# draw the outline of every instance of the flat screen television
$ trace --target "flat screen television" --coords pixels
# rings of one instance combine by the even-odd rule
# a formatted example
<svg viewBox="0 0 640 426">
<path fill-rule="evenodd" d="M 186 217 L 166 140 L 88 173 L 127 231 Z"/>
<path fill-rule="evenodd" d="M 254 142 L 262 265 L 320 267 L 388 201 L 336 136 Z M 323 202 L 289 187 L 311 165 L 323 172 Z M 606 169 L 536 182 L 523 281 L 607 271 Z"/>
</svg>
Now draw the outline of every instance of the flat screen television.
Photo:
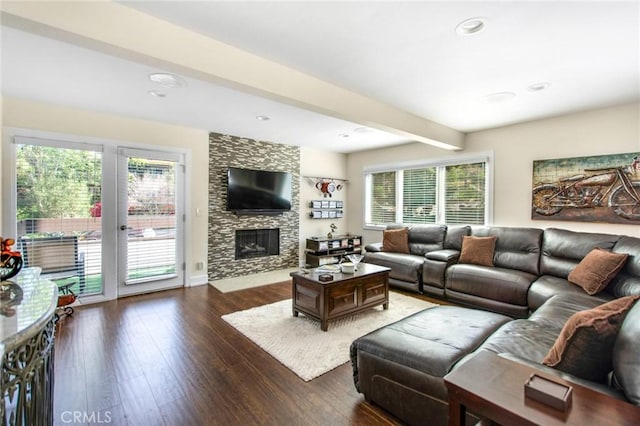
<svg viewBox="0 0 640 426">
<path fill-rule="evenodd" d="M 277 214 L 291 210 L 292 200 L 292 173 L 274 171 L 258 170 L 230 167 L 228 171 L 227 202 L 227 210 L 240 214 Z"/>
</svg>

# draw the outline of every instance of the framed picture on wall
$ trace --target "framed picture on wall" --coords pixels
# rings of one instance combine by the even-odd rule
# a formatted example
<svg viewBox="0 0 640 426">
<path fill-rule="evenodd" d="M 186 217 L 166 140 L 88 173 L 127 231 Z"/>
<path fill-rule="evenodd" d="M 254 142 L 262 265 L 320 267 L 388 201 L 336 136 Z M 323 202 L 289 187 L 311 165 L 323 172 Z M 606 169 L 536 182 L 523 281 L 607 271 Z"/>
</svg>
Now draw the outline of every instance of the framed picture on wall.
<svg viewBox="0 0 640 426">
<path fill-rule="evenodd" d="M 633 153 L 540 160 L 533 162 L 531 218 L 535 220 L 558 220 L 611 223 L 640 224 L 640 152 Z"/>
</svg>

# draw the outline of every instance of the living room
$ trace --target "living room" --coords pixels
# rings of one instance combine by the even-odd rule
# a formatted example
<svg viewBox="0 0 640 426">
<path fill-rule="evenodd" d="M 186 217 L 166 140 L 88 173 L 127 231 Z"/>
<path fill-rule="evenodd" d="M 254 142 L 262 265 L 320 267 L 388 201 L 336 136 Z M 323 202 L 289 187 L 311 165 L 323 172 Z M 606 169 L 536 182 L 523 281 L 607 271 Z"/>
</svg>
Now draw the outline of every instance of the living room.
<svg viewBox="0 0 640 426">
<path fill-rule="evenodd" d="M 595 156 L 637 152 L 640 147 L 640 110 L 638 77 L 627 97 L 619 102 L 602 103 L 592 108 L 570 110 L 559 114 L 543 114 L 535 118 L 474 131 L 460 132 L 464 149 L 452 150 L 408 139 L 405 143 L 347 152 L 315 146 L 287 144 L 294 150 L 299 150 L 296 172 L 300 176 L 295 213 L 297 253 L 302 258 L 306 238 L 325 235 L 330 231 L 329 224 L 335 223 L 339 232 L 361 233 L 364 245 L 382 240 L 382 228 L 365 224 L 365 171 L 385 166 L 408 164 L 421 159 L 445 162 L 480 155 L 490 158 L 491 182 L 490 225 L 544 228 L 555 227 L 578 231 L 640 236 L 637 223 L 607 223 L 576 221 L 532 220 L 531 199 L 533 161 L 552 159 Z M 184 258 L 186 265 L 184 287 L 197 287 L 198 297 L 208 297 L 204 291 L 208 282 L 222 277 L 216 271 L 224 269 L 213 256 L 219 242 L 211 235 L 219 231 L 211 227 L 211 212 L 225 210 L 218 193 L 210 188 L 212 138 L 224 133 L 236 143 L 251 146 L 252 142 L 281 145 L 282 140 L 261 138 L 250 134 L 225 132 L 223 128 L 204 128 L 147 119 L 108 109 L 92 110 L 71 102 L 65 104 L 27 94 L 13 95 L 3 90 L 1 122 L 3 137 L 1 172 L 7 175 L 8 139 L 15 135 L 95 141 L 185 151 L 187 160 L 186 213 Z M 36 8 L 3 4 L 3 18 L 12 31 L 24 31 L 39 35 L 53 31 L 55 40 L 99 38 L 91 29 L 67 26 L 62 13 L 40 16 Z M 335 193 L 332 199 L 344 201 L 344 216 L 330 221 L 310 219 L 308 202 L 327 198 L 316 188 L 314 179 L 304 177 L 327 177 L 346 181 L 342 190 Z M 219 296 L 226 306 L 213 309 L 217 316 L 235 303 L 238 308 L 250 307 L 249 302 L 233 302 L 232 292 Z M 352 117 L 349 137 L 331 135 L 339 144 L 348 145 L 359 136 L 352 129 L 362 126 Z M 637 38 L 624 53 L 636 63 L 633 69 L 637 77 L 639 64 Z M 287 296 L 287 290 L 268 290 L 263 300 L 264 304 Z M 8 234 L 10 220 L 4 206 L 0 213 L 3 235 Z M 500 90 L 518 90 L 518 98 L 546 95 L 542 93 L 529 93 L 521 87 L 508 87 Z M 143 104 L 151 110 L 157 108 L 157 99 L 150 98 Z M 135 49 L 125 40 L 113 51 Z M 589 87 L 582 87 L 575 96 L 588 98 Z M 12 199 L 4 185 L 2 191 L 3 205 Z M 528 85 L 548 76 L 536 75 L 525 81 Z M 234 218 L 242 229 L 248 223 L 246 218 Z M 552 91 L 564 83 L 554 81 L 547 90 Z M 258 168 L 263 158 L 244 165 Z M 158 44 L 171 45 L 160 33 Z M 298 259 L 288 263 L 287 268 L 298 268 Z M 277 120 L 273 118 L 261 124 L 273 127 Z M 638 22 L 636 13 L 632 30 L 637 34 Z M 81 19 L 76 16 L 68 20 L 78 26 Z M 346 380 L 339 378 L 340 389 L 347 388 Z M 326 391 L 320 383 L 311 392 Z M 342 368 L 337 373 L 349 376 L 349 369 Z M 351 407 L 341 409 L 343 421 Z M 360 414 L 375 408 L 356 408 Z M 384 421 L 384 414 L 377 413 L 376 421 Z M 262 111 L 251 111 L 252 121 Z M 308 389 L 296 384 L 296 390 L 303 392 Z M 164 71 L 147 62 L 149 69 Z M 257 351 L 242 344 L 251 354 Z M 484 104 L 480 108 L 493 108 L 497 106 Z M 120 305 L 132 305 L 127 298 Z M 105 50 L 105 46 L 96 41 L 100 50 Z M 286 416 L 273 417 L 281 422 Z M 113 293 L 106 299 L 114 299 L 117 294 Z M 107 22 L 114 17 L 103 15 Z"/>
</svg>

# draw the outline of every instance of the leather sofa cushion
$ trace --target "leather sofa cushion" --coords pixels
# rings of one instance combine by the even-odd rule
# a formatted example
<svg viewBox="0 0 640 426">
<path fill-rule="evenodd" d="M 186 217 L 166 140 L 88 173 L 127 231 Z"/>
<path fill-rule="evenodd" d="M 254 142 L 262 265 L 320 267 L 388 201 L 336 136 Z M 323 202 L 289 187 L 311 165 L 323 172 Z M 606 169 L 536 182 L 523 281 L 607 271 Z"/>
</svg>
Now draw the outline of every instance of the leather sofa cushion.
<svg viewBox="0 0 640 426">
<path fill-rule="evenodd" d="M 635 405 L 640 406 L 640 355 L 640 314 L 640 303 L 636 303 L 626 317 L 616 339 L 613 349 L 613 356 L 612 360 L 615 379 L 628 400 Z"/>
<path fill-rule="evenodd" d="M 485 266 L 493 266 L 493 258 L 496 241 L 496 236 L 486 237 L 464 236 L 458 262 L 465 264 L 473 264 Z"/>
<path fill-rule="evenodd" d="M 602 297 L 592 297 L 581 291 L 578 293 L 563 293 L 552 297 L 548 300 L 528 318 L 529 320 L 544 323 L 559 330 L 562 328 L 569 318 L 577 312 L 587 309 L 591 309 L 603 304 L 612 299 L 604 293 Z"/>
<path fill-rule="evenodd" d="M 365 248 L 366 252 L 377 252 L 382 251 L 382 242 L 378 242 L 374 243 L 371 243 L 366 245 Z"/>
<path fill-rule="evenodd" d="M 399 280 L 418 283 L 421 276 L 421 273 L 424 257 L 401 253 L 379 252 L 367 252 L 364 256 L 364 262 L 392 268 L 388 275 L 392 278 Z"/>
<path fill-rule="evenodd" d="M 549 228 L 544 231 L 542 243 L 542 255 L 540 261 L 540 275 L 551 275 L 563 278 L 567 278 L 569 274 L 578 264 L 593 248 L 598 247 L 611 251 L 620 237 L 616 235 L 592 233 L 578 232 L 570 231 L 562 229 Z"/>
<path fill-rule="evenodd" d="M 458 225 L 456 226 L 449 226 L 447 229 L 444 244 L 444 249 L 461 250 L 462 245 L 463 237 L 471 234 L 471 227 L 467 225 Z"/>
<path fill-rule="evenodd" d="M 400 228 L 402 229 L 384 230 L 383 235 L 382 250 L 386 252 L 403 253 L 409 254 L 408 233 L 408 228 Z"/>
<path fill-rule="evenodd" d="M 532 321 L 525 319 L 516 319 L 502 326 L 486 340 L 479 349 L 488 350 L 497 354 L 504 353 L 509 353 L 525 359 L 540 363 L 553 345 L 561 329 L 561 328 L 550 326 L 549 324 Z"/>
<path fill-rule="evenodd" d="M 443 378 L 461 358 L 473 351 L 500 326 L 510 321 L 509 317 L 493 313 L 451 306 L 438 306 L 417 313 L 365 335 L 352 343 L 351 351 L 353 360 L 355 351 L 365 351 L 391 362 L 397 363 L 435 377 Z"/>
<path fill-rule="evenodd" d="M 569 282 L 577 285 L 584 289 L 587 294 L 594 295 L 602 291 L 622 268 L 626 262 L 628 255 L 627 253 L 615 253 L 598 248 L 595 248 L 584 258 L 580 262 L 568 275 Z"/>
<path fill-rule="evenodd" d="M 527 294 L 529 286 L 536 276 L 529 273 L 517 270 L 458 263 L 449 267 L 446 272 L 446 289 L 492 300 L 522 306 L 527 306 Z"/>
<path fill-rule="evenodd" d="M 549 275 L 543 275 L 533 282 L 529 289 L 527 297 L 527 301 L 530 311 L 535 311 L 545 304 L 545 302 L 556 295 L 561 296 L 568 295 L 579 298 L 594 299 L 598 304 L 603 303 L 614 298 L 609 292 L 601 292 L 593 296 L 588 295 L 579 287 L 570 283 L 567 279 Z"/>
<path fill-rule="evenodd" d="M 443 249 L 445 236 L 447 228 L 445 225 L 411 225 L 409 228 L 409 246 L 411 254 L 422 256 L 431 251 Z"/>
<path fill-rule="evenodd" d="M 539 261 L 542 236 L 542 230 L 535 228 L 513 227 L 472 227 L 471 235 L 476 236 L 493 236 L 497 237 L 494 256 L 494 265 L 501 268 L 518 270 L 531 273 L 539 276 Z"/>
<path fill-rule="evenodd" d="M 629 256 L 622 270 L 616 275 L 604 291 L 616 297 L 622 297 L 636 294 L 640 294 L 640 238 L 625 236 L 621 236 L 613 248 L 613 252 L 618 253 L 627 253 Z"/>
<path fill-rule="evenodd" d="M 415 224 L 410 225 L 398 224 L 391 224 L 386 227 L 386 230 L 398 230 L 404 228 L 408 228 L 408 244 L 409 248 L 408 253 L 419 256 L 423 256 L 430 251 L 443 249 L 445 236 L 447 232 L 447 225 L 423 224 L 424 225 Z"/>
<path fill-rule="evenodd" d="M 629 296 L 624 298 L 616 299 L 594 308 L 577 312 L 569 318 L 549 352 L 543 360 L 544 364 L 585 379 L 605 383 L 609 374 L 613 369 L 612 357 L 613 353 L 612 349 L 625 317 L 640 296 Z"/>
</svg>

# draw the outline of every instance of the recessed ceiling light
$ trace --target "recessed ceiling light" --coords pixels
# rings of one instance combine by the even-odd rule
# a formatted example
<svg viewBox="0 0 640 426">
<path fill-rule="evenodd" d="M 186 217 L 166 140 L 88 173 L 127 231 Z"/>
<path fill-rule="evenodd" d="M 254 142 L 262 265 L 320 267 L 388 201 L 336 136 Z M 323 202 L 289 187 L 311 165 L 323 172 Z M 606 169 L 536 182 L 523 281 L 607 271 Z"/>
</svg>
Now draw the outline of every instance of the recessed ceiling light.
<svg viewBox="0 0 640 426">
<path fill-rule="evenodd" d="M 147 93 L 151 96 L 159 98 L 162 98 L 166 97 L 166 94 L 161 92 L 159 92 L 155 90 L 149 90 Z"/>
<path fill-rule="evenodd" d="M 533 92 L 540 91 L 547 89 L 551 84 L 550 82 L 537 82 L 539 83 L 535 83 L 528 86 L 528 90 Z"/>
<path fill-rule="evenodd" d="M 516 97 L 516 94 L 512 92 L 498 92 L 483 96 L 482 100 L 487 103 L 501 103 L 505 102 L 510 101 Z"/>
<path fill-rule="evenodd" d="M 471 18 L 464 21 L 460 23 L 456 26 L 456 32 L 461 35 L 469 35 L 477 33 L 481 31 L 485 28 L 487 22 L 486 18 L 478 17 L 474 17 L 476 18 Z"/>
<path fill-rule="evenodd" d="M 182 78 L 178 76 L 172 74 L 166 73 L 154 73 L 149 75 L 149 79 L 153 82 L 167 88 L 181 88 L 187 86 L 187 82 Z"/>
<path fill-rule="evenodd" d="M 270 120 L 270 117 L 262 115 L 259 115 L 255 117 L 257 120 L 262 121 L 266 121 Z"/>
<path fill-rule="evenodd" d="M 339 137 L 346 138 L 350 137 L 350 135 L 345 133 L 340 133 L 342 134 L 338 134 Z"/>
</svg>

